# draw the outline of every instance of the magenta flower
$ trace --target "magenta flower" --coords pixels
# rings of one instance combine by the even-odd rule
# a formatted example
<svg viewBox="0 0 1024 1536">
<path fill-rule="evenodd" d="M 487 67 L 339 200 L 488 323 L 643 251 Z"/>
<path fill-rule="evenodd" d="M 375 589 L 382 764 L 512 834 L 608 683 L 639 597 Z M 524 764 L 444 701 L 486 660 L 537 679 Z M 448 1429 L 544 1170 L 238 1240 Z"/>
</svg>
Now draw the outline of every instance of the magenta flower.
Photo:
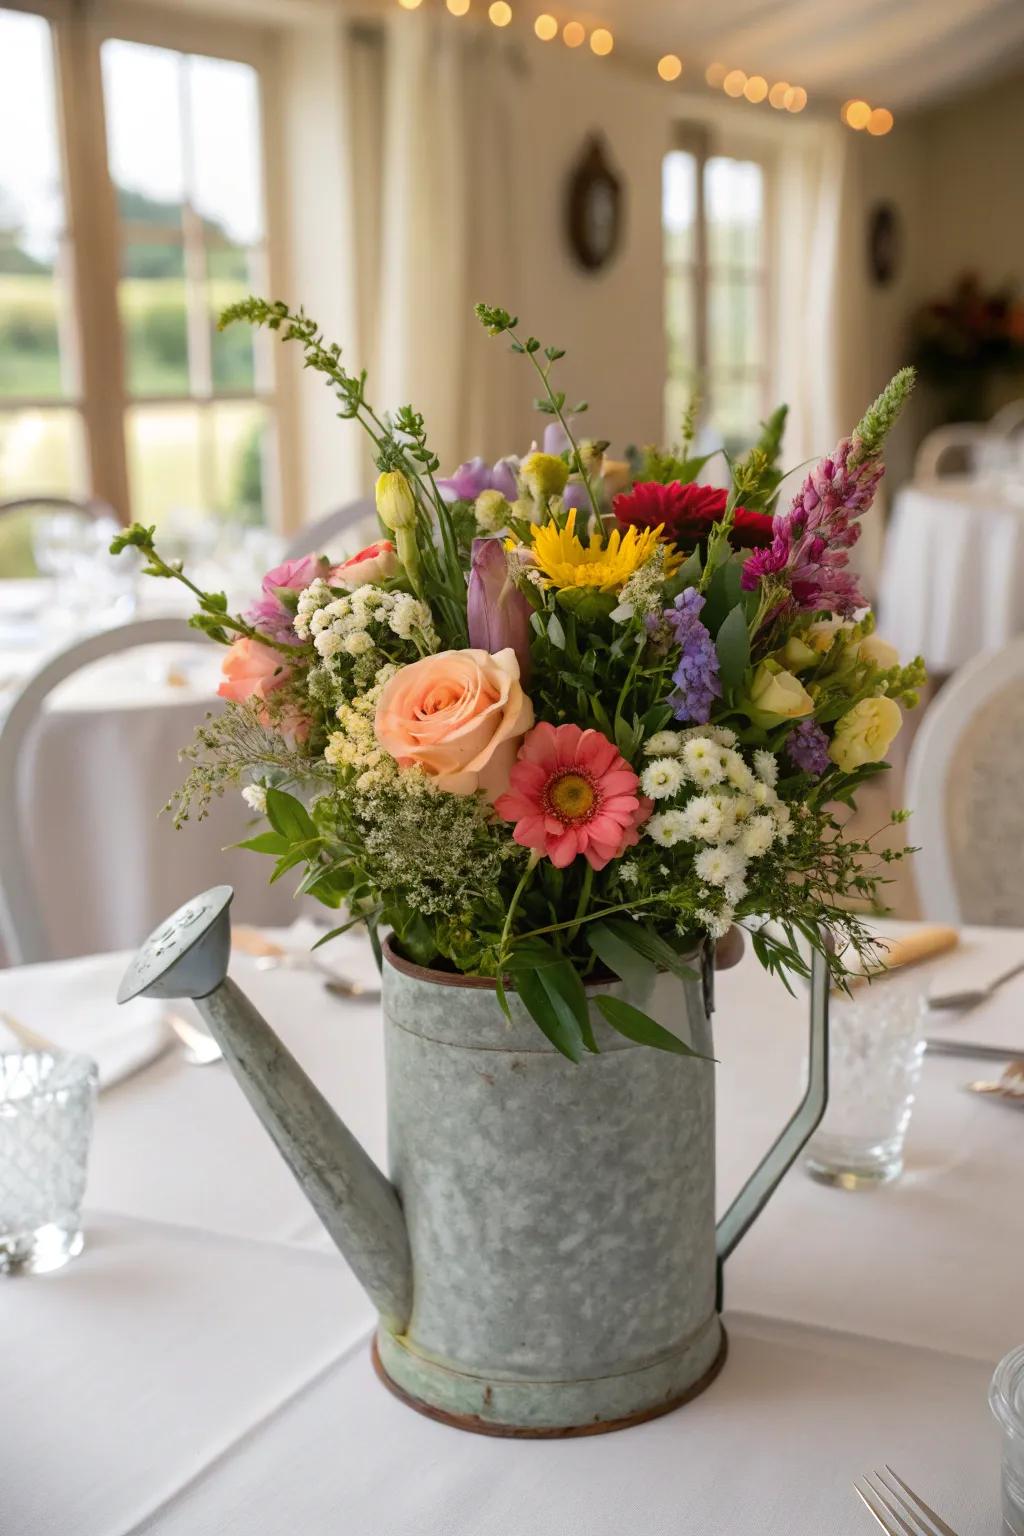
<svg viewBox="0 0 1024 1536">
<path fill-rule="evenodd" d="M 274 639 L 288 643 L 299 643 L 293 625 L 298 593 L 310 586 L 317 577 L 326 577 L 330 567 L 326 557 L 311 554 L 301 558 L 284 562 L 267 573 L 263 579 L 260 599 L 250 607 L 245 616 L 248 622 L 261 632 Z"/>
<path fill-rule="evenodd" d="M 474 502 L 482 491 L 490 489 L 498 490 L 510 501 L 514 501 L 518 495 L 515 471 L 519 461 L 513 457 L 503 458 L 492 466 L 488 466 L 482 457 L 477 456 L 459 467 L 453 476 L 436 481 L 443 500 L 449 503 L 457 501 Z"/>
<path fill-rule="evenodd" d="M 772 526 L 773 538 L 769 547 L 756 551 L 743 566 L 742 587 L 753 591 L 765 577 L 772 577 L 789 590 L 788 606 L 805 611 L 828 611 L 847 617 L 865 604 L 855 573 L 848 569 L 849 551 L 862 534 L 859 519 L 871 506 L 884 469 L 878 456 L 855 451 L 860 446 L 857 438 L 842 440 L 832 457 L 822 460 L 806 479 L 787 513 L 776 513 Z"/>
<path fill-rule="evenodd" d="M 477 538 L 472 543 L 472 563 L 467 598 L 467 616 L 470 647 L 495 654 L 509 647 L 513 649 L 519 662 L 520 678 L 524 685 L 529 677 L 530 665 L 529 641 L 531 607 L 510 577 L 502 540 Z"/>
</svg>

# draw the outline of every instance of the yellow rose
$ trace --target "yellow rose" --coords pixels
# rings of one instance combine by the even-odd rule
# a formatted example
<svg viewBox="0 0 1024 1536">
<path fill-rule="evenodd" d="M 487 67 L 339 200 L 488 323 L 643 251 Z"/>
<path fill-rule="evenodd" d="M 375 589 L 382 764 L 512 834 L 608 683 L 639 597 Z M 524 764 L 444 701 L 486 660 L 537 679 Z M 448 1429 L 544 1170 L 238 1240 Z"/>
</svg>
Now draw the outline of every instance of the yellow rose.
<svg viewBox="0 0 1024 1536">
<path fill-rule="evenodd" d="M 899 655 L 895 648 L 873 632 L 859 642 L 856 653 L 858 661 L 870 663 L 884 671 L 899 665 Z"/>
<path fill-rule="evenodd" d="M 817 662 L 819 658 L 817 650 L 809 645 L 801 636 L 794 634 L 788 640 L 779 654 L 781 661 L 794 672 L 798 672 L 807 668 Z"/>
<path fill-rule="evenodd" d="M 829 619 L 818 621 L 807 628 L 803 637 L 807 645 L 819 655 L 828 652 L 838 635 L 853 628 L 850 622 L 834 616 Z"/>
<path fill-rule="evenodd" d="M 843 771 L 850 772 L 865 764 L 882 761 L 902 725 L 902 715 L 897 703 L 886 695 L 862 700 L 838 720 L 829 752 L 830 757 Z"/>
<path fill-rule="evenodd" d="M 769 660 L 761 663 L 754 673 L 750 691 L 750 701 L 753 706 L 752 715 L 756 722 L 758 716 L 771 716 L 773 724 L 786 719 L 797 719 L 812 714 L 814 707 L 814 701 L 797 677 L 785 670 L 776 662 Z M 762 720 L 758 723 L 770 723 Z"/>
</svg>

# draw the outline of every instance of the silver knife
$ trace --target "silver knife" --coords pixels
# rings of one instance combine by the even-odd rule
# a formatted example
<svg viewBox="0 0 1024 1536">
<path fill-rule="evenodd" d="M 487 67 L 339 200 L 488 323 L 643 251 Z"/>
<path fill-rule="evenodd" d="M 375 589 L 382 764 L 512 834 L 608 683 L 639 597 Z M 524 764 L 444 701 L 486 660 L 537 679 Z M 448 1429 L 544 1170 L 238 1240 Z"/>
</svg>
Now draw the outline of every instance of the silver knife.
<svg viewBox="0 0 1024 1536">
<path fill-rule="evenodd" d="M 976 1044 L 964 1041 L 929 1038 L 925 1041 L 926 1049 L 929 1054 L 1002 1061 L 1006 1062 L 1017 1059 L 1024 1060 L 1024 1048 L 1005 1048 L 983 1044 Z"/>
</svg>

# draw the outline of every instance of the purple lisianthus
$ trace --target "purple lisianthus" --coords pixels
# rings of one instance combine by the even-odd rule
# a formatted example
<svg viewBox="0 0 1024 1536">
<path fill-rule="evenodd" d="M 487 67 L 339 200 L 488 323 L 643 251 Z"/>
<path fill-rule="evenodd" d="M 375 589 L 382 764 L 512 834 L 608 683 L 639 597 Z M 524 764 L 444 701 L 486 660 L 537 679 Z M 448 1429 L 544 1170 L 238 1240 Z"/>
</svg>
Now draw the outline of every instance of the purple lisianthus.
<svg viewBox="0 0 1024 1536">
<path fill-rule="evenodd" d="M 672 631 L 682 651 L 672 679 L 676 686 L 667 699 L 678 721 L 704 724 L 709 720 L 713 703 L 722 693 L 717 652 L 710 633 L 699 617 L 706 599 L 691 587 L 678 595 L 672 608 L 665 610 L 663 615 L 650 615 L 647 621 L 649 627 L 656 628 L 662 620 Z"/>
<path fill-rule="evenodd" d="M 813 777 L 819 777 L 831 766 L 828 737 L 822 728 L 812 720 L 804 720 L 793 729 L 786 740 L 786 752 L 796 768 Z"/>
<path fill-rule="evenodd" d="M 810 612 L 827 610 L 845 617 L 865 605 L 855 574 L 848 569 L 849 551 L 861 535 L 860 517 L 870 508 L 884 469 L 878 457 L 857 452 L 857 438 L 842 440 L 832 456 L 821 461 L 805 480 L 788 512 L 774 515 L 772 544 L 754 553 L 743 566 L 742 587 L 753 591 L 765 577 L 772 577 L 789 591 L 789 604 L 795 609 Z"/>
<path fill-rule="evenodd" d="M 510 646 L 515 652 L 519 663 L 521 683 L 527 681 L 530 668 L 529 646 L 531 606 L 510 577 L 503 540 L 495 538 L 476 538 L 472 545 L 472 563 L 467 596 L 467 620 L 470 646 L 494 654 Z"/>
<path fill-rule="evenodd" d="M 459 466 L 454 475 L 437 481 L 438 488 L 444 500 L 449 503 L 457 501 L 474 502 L 481 492 L 492 489 L 498 491 L 512 502 L 517 498 L 516 469 L 519 461 L 513 457 L 504 457 L 490 467 L 482 457 L 477 456 Z"/>
<path fill-rule="evenodd" d="M 244 614 L 248 623 L 270 638 L 287 643 L 299 643 L 293 624 L 298 593 L 310 585 L 318 577 L 326 577 L 331 566 L 326 557 L 311 554 L 301 558 L 284 562 L 267 573 L 263 579 L 260 599 Z"/>
</svg>

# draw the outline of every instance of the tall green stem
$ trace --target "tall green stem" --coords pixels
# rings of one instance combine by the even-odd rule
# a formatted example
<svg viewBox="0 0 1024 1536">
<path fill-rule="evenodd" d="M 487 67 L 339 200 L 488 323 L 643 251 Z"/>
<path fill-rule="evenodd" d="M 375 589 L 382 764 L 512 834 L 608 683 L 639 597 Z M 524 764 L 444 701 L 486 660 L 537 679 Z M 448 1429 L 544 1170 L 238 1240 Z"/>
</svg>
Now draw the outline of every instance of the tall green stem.
<svg viewBox="0 0 1024 1536">
<path fill-rule="evenodd" d="M 529 351 L 519 339 L 515 331 L 510 329 L 509 334 L 528 356 L 541 381 L 554 415 L 563 429 L 572 449 L 575 468 L 583 481 L 594 518 L 600 525 L 600 514 L 589 476 L 584 466 L 578 445 L 550 384 L 549 370 L 541 367 L 533 351 Z"/>
</svg>

